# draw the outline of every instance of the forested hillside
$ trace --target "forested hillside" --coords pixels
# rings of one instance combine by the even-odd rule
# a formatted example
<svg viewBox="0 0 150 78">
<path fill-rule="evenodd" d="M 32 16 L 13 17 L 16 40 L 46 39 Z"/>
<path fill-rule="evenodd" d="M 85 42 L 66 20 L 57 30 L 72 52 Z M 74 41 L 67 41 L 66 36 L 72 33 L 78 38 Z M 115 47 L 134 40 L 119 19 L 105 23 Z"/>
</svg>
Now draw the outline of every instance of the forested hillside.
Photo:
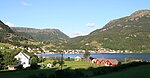
<svg viewBox="0 0 150 78">
<path fill-rule="evenodd" d="M 23 36 L 27 38 L 32 38 L 33 40 L 47 42 L 55 43 L 58 42 L 64 42 L 68 40 L 70 38 L 68 36 L 59 30 L 57 29 L 40 29 L 30 28 L 16 27 L 12 27 L 12 28 L 18 35 Z"/>
<path fill-rule="evenodd" d="M 140 10 L 135 12 L 129 16 L 127 16 L 122 18 L 116 19 L 111 21 L 107 24 L 101 29 L 98 29 L 92 32 L 88 35 L 83 37 L 78 37 L 74 38 L 67 44 L 65 45 L 70 45 L 66 47 L 68 47 L 72 45 L 78 45 L 77 49 L 78 48 L 83 48 L 87 47 L 86 43 L 87 45 L 88 43 L 88 47 L 92 49 L 93 48 L 106 48 L 114 50 L 126 50 L 137 51 L 150 52 L 150 18 L 150 10 Z M 77 42 L 79 43 L 76 43 Z"/>
</svg>

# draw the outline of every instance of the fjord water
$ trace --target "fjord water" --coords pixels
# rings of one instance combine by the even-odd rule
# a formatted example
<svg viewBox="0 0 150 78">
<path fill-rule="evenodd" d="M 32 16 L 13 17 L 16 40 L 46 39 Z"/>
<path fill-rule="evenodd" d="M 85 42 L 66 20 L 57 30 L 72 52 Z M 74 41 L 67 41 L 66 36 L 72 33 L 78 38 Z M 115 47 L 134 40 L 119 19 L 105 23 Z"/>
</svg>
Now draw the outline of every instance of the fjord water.
<svg viewBox="0 0 150 78">
<path fill-rule="evenodd" d="M 150 53 L 128 53 L 130 54 L 126 53 L 104 53 L 106 54 L 102 53 L 104 54 L 90 54 L 91 57 L 96 58 L 112 58 L 120 60 L 124 60 L 126 58 L 139 59 L 145 60 L 146 61 L 150 61 Z M 61 54 L 37 54 L 38 56 L 45 57 L 61 57 Z M 63 54 L 63 55 L 66 59 L 67 57 L 74 58 L 77 56 L 83 56 L 83 54 Z"/>
</svg>

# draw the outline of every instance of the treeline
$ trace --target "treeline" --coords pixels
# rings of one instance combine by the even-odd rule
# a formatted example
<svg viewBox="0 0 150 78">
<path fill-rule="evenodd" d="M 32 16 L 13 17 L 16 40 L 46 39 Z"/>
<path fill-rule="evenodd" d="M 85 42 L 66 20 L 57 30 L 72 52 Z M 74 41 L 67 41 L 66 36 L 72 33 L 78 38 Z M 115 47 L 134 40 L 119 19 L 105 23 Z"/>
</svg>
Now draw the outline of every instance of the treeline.
<svg viewBox="0 0 150 78">
<path fill-rule="evenodd" d="M 6 69 L 8 65 L 17 65 L 17 60 L 13 57 L 16 55 L 18 55 L 16 54 L 20 52 L 19 48 L 18 50 L 14 50 L 4 49 L 6 50 L 1 50 L 0 53 L 0 70 L 5 69 Z"/>
</svg>

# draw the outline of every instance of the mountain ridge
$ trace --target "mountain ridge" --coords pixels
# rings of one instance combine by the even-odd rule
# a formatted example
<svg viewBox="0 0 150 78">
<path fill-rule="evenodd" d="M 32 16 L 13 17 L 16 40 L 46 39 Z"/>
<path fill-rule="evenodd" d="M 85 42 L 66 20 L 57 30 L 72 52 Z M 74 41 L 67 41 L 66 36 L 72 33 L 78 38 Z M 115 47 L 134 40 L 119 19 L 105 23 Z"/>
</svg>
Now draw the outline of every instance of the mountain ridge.
<svg viewBox="0 0 150 78">
<path fill-rule="evenodd" d="M 102 48 L 114 50 L 126 50 L 138 52 L 150 52 L 150 14 L 150 10 L 138 10 L 140 11 L 136 11 L 128 16 L 127 16 L 113 20 L 112 20 L 106 24 L 103 28 L 99 29 L 97 29 L 89 34 L 85 36 L 79 36 L 74 38 L 70 38 L 70 37 L 64 34 L 64 33 L 57 29 L 44 29 L 26 28 L 18 28 L 12 27 L 12 30 L 20 36 L 31 38 L 38 41 L 47 41 L 54 44 L 58 43 L 59 45 L 56 46 L 62 46 L 58 48 L 71 49 L 98 49 Z M 0 25 L 4 25 L 3 24 L 2 22 Z M 2 26 L 0 27 L 2 31 Z"/>
<path fill-rule="evenodd" d="M 18 33 L 22 33 L 22 35 L 26 37 L 29 36 L 35 40 L 40 41 L 48 41 L 52 42 L 55 41 L 53 42 L 58 41 L 62 41 L 60 40 L 64 41 L 68 40 L 70 37 L 65 34 L 58 29 L 38 29 L 34 28 L 20 27 L 12 27 L 13 30 Z"/>
<path fill-rule="evenodd" d="M 74 40 L 73 42 L 78 42 L 78 44 L 76 43 L 75 44 L 71 43 L 71 41 L 67 44 L 77 45 L 79 46 L 76 48 L 87 48 L 87 43 L 89 44 L 88 48 L 90 49 L 99 48 L 105 48 L 113 50 L 124 50 L 139 51 L 143 51 L 145 52 L 150 51 L 150 46 L 149 48 L 150 44 L 147 43 L 150 43 L 150 10 L 141 10 L 137 11 L 128 16 L 127 16 L 113 20 L 107 23 L 103 28 L 99 29 L 96 30 L 92 32 L 86 36 L 82 37 L 83 38 L 78 37 L 74 38 Z M 72 46 L 70 45 L 67 47 Z"/>
<path fill-rule="evenodd" d="M 2 30 L 8 33 L 14 33 L 12 29 L 11 31 L 11 28 L 9 26 L 5 24 L 0 20 L 0 30 Z"/>
<path fill-rule="evenodd" d="M 16 36 L 15 33 L 9 26 L 5 24 L 0 20 L 0 42 L 13 42 L 13 38 L 17 37 Z"/>
</svg>

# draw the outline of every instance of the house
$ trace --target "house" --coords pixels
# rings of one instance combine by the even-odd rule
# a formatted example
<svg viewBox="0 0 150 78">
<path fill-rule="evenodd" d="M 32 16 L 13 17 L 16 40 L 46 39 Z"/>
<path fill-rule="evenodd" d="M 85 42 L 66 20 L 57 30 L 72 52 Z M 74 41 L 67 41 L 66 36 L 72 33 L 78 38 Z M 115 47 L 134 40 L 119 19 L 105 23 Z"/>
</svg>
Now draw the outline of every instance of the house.
<svg viewBox="0 0 150 78">
<path fill-rule="evenodd" d="M 101 63 L 99 59 L 95 58 L 97 59 L 94 59 L 90 62 L 94 63 L 99 64 Z"/>
<path fill-rule="evenodd" d="M 103 59 L 98 59 L 96 58 L 95 60 L 95 58 L 91 60 L 91 63 L 99 64 L 103 66 L 117 66 L 119 62 L 117 59 L 105 59 L 101 58 Z"/>
<path fill-rule="evenodd" d="M 117 59 L 106 59 L 105 62 L 105 66 L 117 66 L 119 62 Z"/>
<path fill-rule="evenodd" d="M 8 65 L 7 68 L 8 66 L 8 70 L 16 70 L 17 65 Z"/>
<path fill-rule="evenodd" d="M 51 62 L 50 64 L 49 62 L 47 65 L 47 68 L 51 68 L 52 66 Z"/>
<path fill-rule="evenodd" d="M 81 56 L 77 56 L 73 59 L 76 61 L 82 61 L 83 57 Z"/>
<path fill-rule="evenodd" d="M 30 56 L 23 52 L 20 52 L 19 54 L 14 57 L 18 60 L 18 64 L 16 65 L 23 65 L 23 69 L 24 68 L 30 67 L 30 62 L 29 64 L 30 60 Z"/>
</svg>

